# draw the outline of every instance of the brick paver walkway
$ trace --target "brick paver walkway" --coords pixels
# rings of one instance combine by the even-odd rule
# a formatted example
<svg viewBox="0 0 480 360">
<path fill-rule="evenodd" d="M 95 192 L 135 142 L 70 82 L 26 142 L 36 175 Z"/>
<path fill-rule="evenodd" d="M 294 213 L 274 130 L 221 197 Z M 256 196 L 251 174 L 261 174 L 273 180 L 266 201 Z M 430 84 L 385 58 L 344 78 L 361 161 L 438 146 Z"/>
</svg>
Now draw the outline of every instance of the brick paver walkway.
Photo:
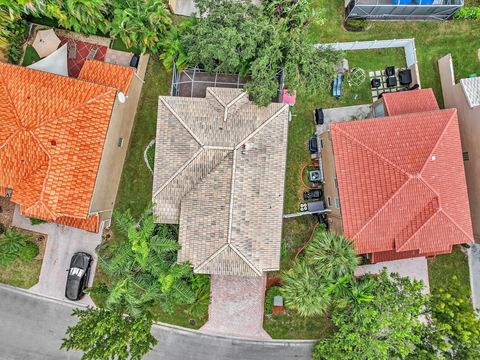
<svg viewBox="0 0 480 360">
<path fill-rule="evenodd" d="M 215 275 L 211 275 L 211 303 L 209 307 L 209 320 L 201 329 L 202 331 L 213 334 L 229 336 L 235 336 L 254 339 L 272 339 L 263 328 L 264 302 L 265 292 L 266 276 L 255 277 L 221 276 Z"/>
</svg>

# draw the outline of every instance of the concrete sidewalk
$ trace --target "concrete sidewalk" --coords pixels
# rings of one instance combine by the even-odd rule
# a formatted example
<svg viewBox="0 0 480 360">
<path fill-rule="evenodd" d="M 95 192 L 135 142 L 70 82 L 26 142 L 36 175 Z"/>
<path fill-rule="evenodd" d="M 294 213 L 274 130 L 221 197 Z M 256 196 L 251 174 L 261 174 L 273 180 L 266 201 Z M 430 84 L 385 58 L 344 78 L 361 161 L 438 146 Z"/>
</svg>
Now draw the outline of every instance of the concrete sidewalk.
<svg viewBox="0 0 480 360">
<path fill-rule="evenodd" d="M 471 244 L 471 245 L 468 251 L 468 258 L 470 278 L 472 297 L 472 302 L 474 309 L 480 309 L 480 244 Z"/>
<path fill-rule="evenodd" d="M 19 212 L 18 206 L 16 206 L 12 224 L 13 226 L 45 234 L 48 236 L 43 262 L 38 283 L 29 290 L 40 294 L 61 299 L 66 299 L 64 295 L 67 276 L 66 270 L 69 268 L 71 257 L 76 252 L 82 251 L 88 253 L 93 256 L 94 260 L 91 271 L 89 287 L 93 282 L 97 261 L 95 249 L 101 242 L 101 229 L 99 233 L 92 233 L 79 229 L 52 223 L 45 223 L 37 225 L 31 225 L 29 218 L 22 216 Z M 95 305 L 87 294 L 79 302 L 89 305 Z"/>
</svg>

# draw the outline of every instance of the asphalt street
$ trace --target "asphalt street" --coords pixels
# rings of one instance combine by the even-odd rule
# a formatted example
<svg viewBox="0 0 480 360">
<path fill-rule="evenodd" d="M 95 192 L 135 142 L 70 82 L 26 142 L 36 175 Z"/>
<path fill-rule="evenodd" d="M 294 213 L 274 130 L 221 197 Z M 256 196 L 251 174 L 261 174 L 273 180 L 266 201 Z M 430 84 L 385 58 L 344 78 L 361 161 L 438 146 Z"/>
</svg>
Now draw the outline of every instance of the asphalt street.
<svg viewBox="0 0 480 360">
<path fill-rule="evenodd" d="M 75 323 L 75 319 L 69 316 L 75 304 L 47 297 L 7 286 L 0 285 L 0 360 L 27 360 L 47 359 L 51 360 L 70 359 L 80 359 L 81 354 L 76 352 L 66 352 L 59 350 L 62 338 L 67 327 Z M 245 360 L 294 359 L 299 360 L 310 359 L 312 342 L 308 341 L 255 341 L 215 336 L 170 326 L 155 325 L 152 334 L 159 340 L 159 345 L 144 359 L 181 360 Z"/>
</svg>

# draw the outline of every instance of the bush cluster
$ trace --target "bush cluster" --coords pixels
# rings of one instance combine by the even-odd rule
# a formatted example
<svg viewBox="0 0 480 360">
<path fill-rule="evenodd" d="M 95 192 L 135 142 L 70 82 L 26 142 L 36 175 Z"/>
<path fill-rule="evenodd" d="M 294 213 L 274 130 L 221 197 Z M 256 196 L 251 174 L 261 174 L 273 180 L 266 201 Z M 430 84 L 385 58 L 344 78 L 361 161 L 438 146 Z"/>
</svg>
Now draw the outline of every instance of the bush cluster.
<svg viewBox="0 0 480 360">
<path fill-rule="evenodd" d="M 352 19 L 350 19 L 345 21 L 345 28 L 347 31 L 358 32 L 364 31 L 368 28 L 369 24 L 367 20 L 363 20 L 357 19 L 359 20 Z"/>
<path fill-rule="evenodd" d="M 39 247 L 34 243 L 30 237 L 16 230 L 8 228 L 0 238 L 0 265 L 7 265 L 18 259 L 25 261 L 32 261 L 39 253 Z"/>
<path fill-rule="evenodd" d="M 480 19 L 480 6 L 476 7 L 464 7 L 460 9 L 455 13 L 453 17 L 456 19 Z"/>
<path fill-rule="evenodd" d="M 27 36 L 28 28 L 26 21 L 21 20 L 10 23 L 7 27 L 8 35 L 6 39 L 8 42 L 7 51 L 6 53 L 8 62 L 15 64 L 18 64 L 22 55 L 22 46 Z"/>
</svg>

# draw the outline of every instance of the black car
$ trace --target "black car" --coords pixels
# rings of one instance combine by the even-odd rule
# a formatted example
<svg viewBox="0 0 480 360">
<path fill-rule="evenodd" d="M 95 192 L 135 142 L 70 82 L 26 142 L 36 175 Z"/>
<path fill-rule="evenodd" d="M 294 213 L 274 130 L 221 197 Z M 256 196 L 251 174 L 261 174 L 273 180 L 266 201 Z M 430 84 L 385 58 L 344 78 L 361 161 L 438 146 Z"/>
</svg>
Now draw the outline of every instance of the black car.
<svg viewBox="0 0 480 360">
<path fill-rule="evenodd" d="M 82 252 L 76 252 L 72 257 L 68 271 L 65 294 L 66 298 L 74 301 L 79 300 L 84 296 L 84 291 L 88 286 L 89 279 L 90 275 L 90 271 L 93 260 L 92 256 L 86 253 Z"/>
</svg>

